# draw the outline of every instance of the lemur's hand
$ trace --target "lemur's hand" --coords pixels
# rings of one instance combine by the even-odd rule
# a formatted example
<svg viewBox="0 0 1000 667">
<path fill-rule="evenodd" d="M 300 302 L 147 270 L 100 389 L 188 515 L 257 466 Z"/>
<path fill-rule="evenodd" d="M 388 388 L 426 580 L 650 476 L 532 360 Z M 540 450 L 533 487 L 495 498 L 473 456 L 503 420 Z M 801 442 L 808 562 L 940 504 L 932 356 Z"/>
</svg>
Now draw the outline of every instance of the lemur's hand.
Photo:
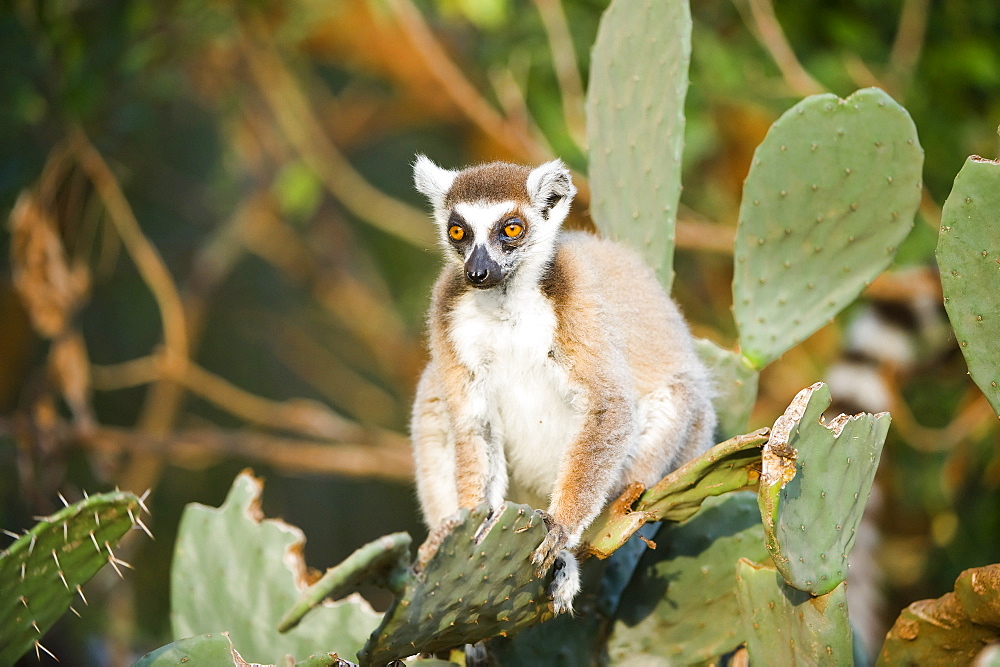
<svg viewBox="0 0 1000 667">
<path fill-rule="evenodd" d="M 533 553 L 531 561 L 535 568 L 535 577 L 542 577 L 554 563 L 559 553 L 567 544 L 570 536 L 565 527 L 551 519 L 549 515 L 542 513 L 549 532 Z"/>
</svg>

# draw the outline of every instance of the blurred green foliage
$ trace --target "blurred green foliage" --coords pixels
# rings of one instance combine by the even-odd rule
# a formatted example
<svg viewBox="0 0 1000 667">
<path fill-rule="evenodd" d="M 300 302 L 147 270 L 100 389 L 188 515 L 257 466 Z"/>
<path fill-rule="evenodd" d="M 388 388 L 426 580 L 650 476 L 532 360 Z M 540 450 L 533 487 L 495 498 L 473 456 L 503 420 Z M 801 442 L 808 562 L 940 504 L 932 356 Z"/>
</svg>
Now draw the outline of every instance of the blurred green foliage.
<svg viewBox="0 0 1000 667">
<path fill-rule="evenodd" d="M 163 341 L 158 305 L 115 230 L 108 205 L 77 163 L 55 164 L 75 126 L 81 127 L 113 171 L 144 234 L 159 253 L 185 302 L 194 363 L 241 389 L 279 403 L 296 396 L 312 399 L 364 427 L 404 433 L 420 352 L 424 308 L 439 258 L 422 241 L 420 199 L 410 188 L 410 161 L 418 150 L 449 166 L 496 157 L 531 162 L 557 154 L 583 175 L 586 153 L 573 124 L 584 103 L 572 87 L 573 70 L 584 81 L 604 1 L 486 0 L 299 2 L 126 2 L 10 0 L 0 13 L 0 210 L 6 218 L 20 192 L 51 176 L 50 211 L 68 261 L 88 267 L 92 289 L 76 320 L 93 364 L 115 364 L 151 355 Z M 863 0 L 816 3 L 777 2 L 773 15 L 812 85 L 795 79 L 762 30 L 770 3 L 747 0 L 706 0 L 691 4 L 694 27 L 675 291 L 696 331 L 729 347 L 736 339 L 730 308 L 731 258 L 703 238 L 731 238 L 750 157 L 771 122 L 815 86 L 843 96 L 860 87 L 878 84 L 909 110 L 925 150 L 925 198 L 915 229 L 897 257 L 896 266 L 931 267 L 941 204 L 966 156 L 1000 154 L 1000 6 L 992 0 Z M 65 405 L 65 388 L 46 371 L 51 344 L 36 333 L 12 285 L 12 236 L 0 233 L 0 526 L 17 531 L 53 509 L 57 490 L 72 499 L 86 490 L 151 483 L 154 543 L 133 545 L 134 589 L 103 586 L 93 596 L 110 601 L 57 625 L 46 645 L 85 664 L 121 661 L 167 642 L 167 556 L 182 506 L 190 500 L 219 505 L 235 472 L 249 463 L 270 477 L 272 515 L 284 515 L 309 533 L 307 562 L 325 568 L 375 536 L 402 529 L 420 535 L 409 481 L 385 465 L 381 474 L 268 459 L 239 450 L 168 449 L 171 434 L 246 434 L 246 420 L 210 391 L 191 391 L 172 409 L 141 382 L 110 389 L 122 372 L 94 372 L 93 417 L 102 428 L 122 427 L 124 445 L 100 446 Z M 996 416 L 986 411 L 953 344 L 922 355 L 913 371 L 891 374 L 897 403 L 881 469 L 883 558 L 894 566 L 886 579 L 887 618 L 914 599 L 944 593 L 963 568 L 1000 561 L 1000 460 Z M 819 378 L 839 353 L 848 314 L 765 371 L 753 425 L 769 425 L 797 390 Z M 386 195 L 395 199 L 395 234 L 368 224 L 364 210 L 379 211 Z M 314 433 L 266 421 L 253 432 L 315 442 Z M 338 155 L 378 193 L 343 186 Z M 572 49 L 559 48 L 558 17 L 563 16 Z M 150 446 L 153 414 L 168 437 Z M 150 450 L 161 452 L 151 470 L 138 465 Z M 589 226 L 583 199 L 573 224 Z M 282 122 L 275 89 L 294 122 Z M 553 55 L 575 55 L 575 68 Z"/>
</svg>

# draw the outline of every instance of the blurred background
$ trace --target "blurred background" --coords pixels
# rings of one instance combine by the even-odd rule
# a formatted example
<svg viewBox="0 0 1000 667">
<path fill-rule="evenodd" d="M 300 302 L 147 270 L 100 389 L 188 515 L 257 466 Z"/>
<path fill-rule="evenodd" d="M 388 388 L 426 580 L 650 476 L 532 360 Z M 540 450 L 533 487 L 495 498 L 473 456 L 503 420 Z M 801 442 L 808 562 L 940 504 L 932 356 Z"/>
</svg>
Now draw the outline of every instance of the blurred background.
<svg viewBox="0 0 1000 667">
<path fill-rule="evenodd" d="M 93 1 L 7 1 L 0 11 L 0 212 L 8 223 L 0 237 L 0 527 L 19 532 L 69 499 L 116 486 L 149 494 L 153 540 L 132 534 L 120 555 L 136 567 L 122 581 L 105 570 L 90 584 L 84 616 L 63 618 L 44 642 L 65 664 L 125 664 L 169 640 L 169 565 L 176 525 L 186 502 L 220 504 L 236 472 L 248 466 L 267 480 L 263 509 L 304 528 L 308 565 L 323 570 L 374 537 L 401 529 L 423 538 L 414 498 L 406 433 L 409 406 L 422 361 L 423 316 L 439 262 L 425 205 L 411 187 L 410 164 L 417 151 L 448 167 L 497 158 L 533 164 L 559 155 L 586 181 L 584 102 L 591 46 L 605 2 L 592 0 Z M 819 379 L 860 378 L 878 388 L 862 398 L 847 391 L 840 400 L 854 409 L 891 410 L 894 419 L 878 480 L 873 571 L 882 597 L 870 622 L 888 624 L 907 603 L 947 592 L 961 569 L 1000 561 L 1000 454 L 997 418 L 970 379 L 943 317 L 933 253 L 941 206 L 966 155 L 1000 155 L 1000 6 L 993 0 L 863 0 L 817 3 L 759 0 L 695 1 L 684 176 L 674 291 L 696 333 L 731 348 L 737 339 L 730 311 L 731 249 L 742 184 L 754 149 L 779 114 L 806 95 L 879 85 L 910 110 L 925 150 L 925 196 L 915 227 L 892 268 L 846 313 L 766 369 L 750 427 L 770 425 L 798 390 Z M 570 224 L 590 228 L 585 186 Z M 887 323 L 893 335 L 871 334 L 865 322 Z"/>
</svg>

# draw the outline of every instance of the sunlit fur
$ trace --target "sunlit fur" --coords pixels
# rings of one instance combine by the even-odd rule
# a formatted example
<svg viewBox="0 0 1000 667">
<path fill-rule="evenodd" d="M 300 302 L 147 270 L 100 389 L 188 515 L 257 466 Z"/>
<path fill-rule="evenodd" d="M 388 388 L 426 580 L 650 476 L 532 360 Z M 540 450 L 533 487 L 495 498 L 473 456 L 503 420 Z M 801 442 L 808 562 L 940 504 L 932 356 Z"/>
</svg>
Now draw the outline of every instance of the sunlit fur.
<svg viewBox="0 0 1000 667">
<path fill-rule="evenodd" d="M 444 170 L 421 156 L 414 165 L 416 187 L 430 199 L 446 262 L 434 289 L 428 320 L 430 360 L 418 386 L 412 423 L 418 494 L 425 521 L 433 528 L 459 509 L 485 502 L 496 508 L 507 497 L 545 507 L 556 523 L 535 557 L 548 564 L 557 552 L 563 562 L 552 590 L 556 612 L 569 610 L 579 585 L 575 559 L 569 552 L 605 504 L 633 481 L 651 485 L 672 468 L 710 446 L 715 423 L 706 371 L 695 354 L 689 331 L 674 303 L 664 294 L 654 274 L 630 249 L 588 234 L 560 231 L 575 192 L 568 170 L 557 160 L 532 169 L 498 162 L 457 171 Z M 490 287 L 476 286 L 468 271 L 474 252 L 496 270 Z M 523 222 L 523 233 L 513 245 L 502 238 L 502 228 L 511 215 Z M 460 244 L 450 240 L 447 228 L 460 219 L 468 231 Z"/>
</svg>

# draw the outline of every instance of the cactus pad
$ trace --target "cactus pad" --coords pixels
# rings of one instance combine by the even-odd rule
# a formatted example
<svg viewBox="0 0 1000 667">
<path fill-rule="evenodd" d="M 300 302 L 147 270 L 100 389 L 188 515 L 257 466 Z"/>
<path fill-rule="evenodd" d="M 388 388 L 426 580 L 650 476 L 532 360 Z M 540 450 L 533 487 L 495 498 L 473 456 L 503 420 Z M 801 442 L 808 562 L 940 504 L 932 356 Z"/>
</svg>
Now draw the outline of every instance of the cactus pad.
<svg viewBox="0 0 1000 667">
<path fill-rule="evenodd" d="M 228 634 L 224 632 L 216 634 L 205 634 L 176 641 L 148 653 L 138 660 L 133 667 L 168 667 L 186 665 L 215 665 L 219 666 L 230 665 L 236 666 L 246 664 L 234 648 Z"/>
<path fill-rule="evenodd" d="M 532 554 L 548 533 L 540 512 L 523 505 L 505 503 L 489 518 L 485 505 L 471 511 L 466 510 L 434 532 L 421 547 L 411 575 L 381 623 L 359 656 L 361 664 L 382 664 L 420 652 L 434 652 L 499 635 L 508 636 L 552 616 L 551 601 L 546 592 L 548 577 L 536 578 L 530 560 Z"/>
<path fill-rule="evenodd" d="M 888 634 L 878 659 L 878 665 L 913 664 L 973 664 L 974 660 L 988 645 L 1000 643 L 1000 563 L 963 571 L 956 580 L 955 591 L 933 600 L 921 600 L 904 609 Z"/>
<path fill-rule="evenodd" d="M 234 648 L 228 632 L 208 634 L 178 640 L 145 655 L 136 662 L 134 667 L 178 667 L 203 665 L 217 667 L 231 666 L 236 667 L 250 666 Z M 325 654 L 308 658 L 294 663 L 295 667 L 351 667 L 352 663 L 340 659 L 334 654 Z M 292 665 L 291 660 L 281 662 L 284 665 Z"/>
<path fill-rule="evenodd" d="M 768 439 L 768 430 L 762 429 L 749 434 L 738 436 L 719 444 L 670 473 L 637 498 L 629 498 L 628 492 L 606 508 L 585 533 L 583 538 L 588 552 L 601 558 L 606 558 L 624 544 L 644 523 L 662 520 L 683 521 L 696 513 L 707 498 L 738 490 L 754 488 L 759 478 L 761 457 L 760 448 Z"/>
<path fill-rule="evenodd" d="M 49 652 L 39 643 L 42 636 L 70 606 L 76 596 L 86 605 L 82 586 L 109 562 L 117 571 L 124 563 L 115 557 L 113 551 L 123 536 L 137 523 L 141 507 L 140 499 L 131 493 L 117 491 L 88 497 L 40 520 L 35 526 L 0 553 L 0 664 L 11 664 L 34 646 L 37 652 Z"/>
<path fill-rule="evenodd" d="M 973 156 L 968 159 L 956 178 L 952 191 L 942 209 L 942 223 L 936 252 L 947 313 L 969 368 L 970 375 L 984 393 L 996 413 L 1000 415 L 1000 322 L 1000 163 Z"/>
<path fill-rule="evenodd" d="M 890 263 L 898 246 L 908 234 L 920 199 L 923 154 L 909 113 L 879 89 L 862 89 L 844 100 L 829 94 L 808 97 L 785 113 L 773 125 L 755 153 L 744 187 L 736 239 L 733 290 L 735 316 L 743 353 L 758 370 L 821 327 L 857 297 L 861 290 Z"/>
<path fill-rule="evenodd" d="M 746 640 L 740 620 L 736 596 L 736 565 L 741 557 L 756 559 L 766 558 L 759 515 L 753 494 L 741 493 L 706 500 L 701 511 L 681 524 L 664 524 L 655 538 L 657 548 L 645 552 L 618 608 L 618 617 L 608 646 L 613 661 L 625 664 L 639 662 L 638 656 L 655 657 L 673 664 L 692 664 L 710 660 L 734 649 Z"/>
<path fill-rule="evenodd" d="M 674 233 L 681 182 L 681 160 L 685 125 L 684 104 L 688 83 L 692 24 L 687 0 L 648 0 L 630 3 L 621 0 L 612 2 L 602 16 L 592 55 L 586 107 L 592 218 L 603 234 L 633 246 L 657 273 L 666 290 L 672 285 Z"/>
<path fill-rule="evenodd" d="M 354 592 L 358 584 L 365 582 L 374 583 L 397 593 L 401 591 L 408 573 L 409 550 L 411 539 L 408 533 L 394 533 L 380 538 L 358 549 L 337 566 L 328 569 L 321 578 L 304 591 L 293 608 L 282 617 L 278 627 L 279 632 L 286 632 L 296 625 L 309 611 L 328 598 L 335 600 Z"/>
<path fill-rule="evenodd" d="M 768 551 L 775 565 L 791 586 L 818 596 L 829 593 L 845 579 L 848 566 L 847 560 L 869 495 L 890 421 L 889 413 L 846 415 L 824 422 L 821 416 L 832 400 L 826 384 L 816 383 L 800 392 L 772 428 L 770 438 L 762 453 L 762 471 L 758 491 Z"/>
<path fill-rule="evenodd" d="M 261 482 L 245 471 L 237 477 L 223 505 L 218 509 L 192 504 L 185 509 L 179 529 L 171 575 L 172 627 L 174 637 L 188 637 L 204 633 L 229 632 L 235 645 L 248 662 L 277 662 L 287 655 L 302 656 L 335 650 L 343 654 L 352 654 L 359 649 L 381 617 L 357 594 L 337 602 L 324 602 L 291 631 L 283 634 L 276 630 L 282 615 L 293 606 L 307 588 L 306 569 L 301 553 L 304 537 L 299 529 L 280 521 L 262 518 L 260 507 Z"/>
<path fill-rule="evenodd" d="M 756 665 L 853 665 L 853 642 L 846 601 L 846 584 L 842 582 L 827 594 L 817 597 L 787 585 L 778 571 L 771 567 L 758 565 L 742 559 L 737 566 L 738 599 L 751 662 Z"/>
<path fill-rule="evenodd" d="M 718 419 L 716 441 L 721 441 L 744 432 L 757 396 L 759 374 L 740 353 L 724 349 L 710 340 L 698 338 L 695 342 L 697 353 L 712 375 L 716 392 L 713 403 Z"/>
</svg>

